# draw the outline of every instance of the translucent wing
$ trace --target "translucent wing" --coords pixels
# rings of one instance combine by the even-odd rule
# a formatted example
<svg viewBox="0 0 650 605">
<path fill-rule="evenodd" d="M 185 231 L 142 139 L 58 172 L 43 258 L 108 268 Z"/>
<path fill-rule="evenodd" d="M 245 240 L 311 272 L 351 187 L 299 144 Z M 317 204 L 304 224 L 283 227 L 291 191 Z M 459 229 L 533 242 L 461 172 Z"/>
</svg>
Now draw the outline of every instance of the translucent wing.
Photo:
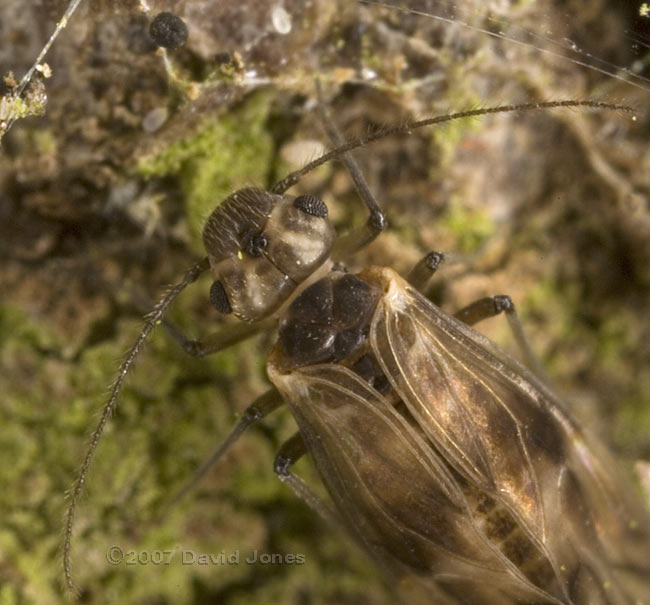
<svg viewBox="0 0 650 605">
<path fill-rule="evenodd" d="M 446 463 L 467 483 L 466 494 L 483 494 L 507 510 L 551 565 L 558 580 L 558 597 L 574 603 L 645 603 L 650 597 L 650 545 L 645 511 L 637 504 L 623 473 L 618 470 L 602 447 L 577 427 L 558 400 L 531 373 L 479 333 L 443 313 L 389 269 L 371 268 L 360 276 L 381 285 L 385 292 L 376 310 L 370 332 L 371 347 L 381 367 L 417 425 Z"/>
<path fill-rule="evenodd" d="M 441 604 L 458 602 L 451 597 L 457 585 L 467 603 L 562 603 L 543 591 L 536 589 L 492 543 L 474 519 L 458 479 L 416 426 L 412 426 L 386 399 L 355 374 L 343 366 L 328 364 L 309 366 L 283 374 L 276 371 L 271 361 L 268 368 L 271 379 L 287 400 L 309 451 L 345 523 L 358 540 L 393 575 L 403 578 L 402 583 L 411 594 L 425 595 L 426 602 Z"/>
</svg>

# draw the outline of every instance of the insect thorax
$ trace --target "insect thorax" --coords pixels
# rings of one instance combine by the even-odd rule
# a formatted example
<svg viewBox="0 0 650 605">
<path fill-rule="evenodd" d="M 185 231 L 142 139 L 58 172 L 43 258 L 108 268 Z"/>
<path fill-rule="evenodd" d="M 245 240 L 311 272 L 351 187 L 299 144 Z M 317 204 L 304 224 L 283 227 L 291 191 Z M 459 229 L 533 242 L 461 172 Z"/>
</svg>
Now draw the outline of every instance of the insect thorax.
<svg viewBox="0 0 650 605">
<path fill-rule="evenodd" d="M 338 363 L 343 361 L 360 363 L 365 378 L 370 370 L 371 362 L 365 361 L 362 354 L 367 348 L 366 340 L 371 319 L 381 295 L 381 289 L 349 273 L 332 272 L 307 288 L 291 303 L 280 325 L 277 351 L 278 368 L 284 372 L 300 367 L 325 362 Z"/>
</svg>

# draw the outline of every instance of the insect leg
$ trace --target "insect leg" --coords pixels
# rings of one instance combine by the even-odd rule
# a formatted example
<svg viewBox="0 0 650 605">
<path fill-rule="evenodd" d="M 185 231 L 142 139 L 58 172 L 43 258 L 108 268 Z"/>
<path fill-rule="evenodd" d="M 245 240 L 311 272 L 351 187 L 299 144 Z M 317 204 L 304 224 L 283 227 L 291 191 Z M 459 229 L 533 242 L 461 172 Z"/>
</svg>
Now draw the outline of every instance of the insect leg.
<svg viewBox="0 0 650 605">
<path fill-rule="evenodd" d="M 168 333 L 183 349 L 188 355 L 200 358 L 217 352 L 255 335 L 259 332 L 275 327 L 275 321 L 271 319 L 252 323 L 241 323 L 225 325 L 218 331 L 208 335 L 201 339 L 194 339 L 186 335 L 182 329 L 173 321 L 165 317 L 161 317 L 160 323 Z M 139 291 L 133 291 L 131 295 L 136 305 L 143 313 L 152 308 L 153 304 L 146 295 Z"/>
<path fill-rule="evenodd" d="M 532 371 L 540 378 L 544 378 L 545 374 L 529 343 L 512 299 L 505 294 L 480 299 L 459 310 L 454 316 L 461 321 L 469 325 L 473 325 L 485 319 L 504 313 L 525 362 Z"/>
<path fill-rule="evenodd" d="M 275 388 L 271 388 L 256 399 L 252 404 L 247 407 L 238 423 L 233 427 L 228 435 L 211 455 L 196 471 L 191 479 L 171 500 L 165 509 L 163 517 L 180 501 L 190 492 L 194 489 L 205 476 L 218 462 L 221 458 L 248 428 L 261 420 L 280 407 L 284 402 L 280 394 Z"/>
<path fill-rule="evenodd" d="M 415 265 L 407 277 L 407 281 L 415 288 L 422 293 L 431 278 L 445 258 L 443 254 L 439 252 L 430 252 Z"/>
<path fill-rule="evenodd" d="M 369 217 L 365 224 L 342 237 L 337 241 L 333 256 L 338 259 L 348 256 L 363 248 L 375 239 L 387 226 L 386 218 L 377 200 L 371 191 L 358 165 L 350 153 L 342 153 L 340 157 L 352 179 L 356 190 L 369 212 Z M 318 106 L 320 118 L 327 136 L 335 147 L 341 146 L 344 142 L 340 133 L 328 113 L 323 102 L 320 84 L 317 80 L 316 85 L 319 102 Z"/>
<path fill-rule="evenodd" d="M 202 339 L 191 339 L 174 323 L 166 319 L 162 319 L 162 324 L 170 335 L 183 349 L 189 356 L 202 357 L 212 354 L 235 344 L 265 330 L 275 326 L 276 320 L 274 318 L 252 323 L 241 323 L 225 326 L 218 331 L 208 335 Z"/>
<path fill-rule="evenodd" d="M 508 323 L 524 359 L 529 368 L 539 377 L 545 378 L 545 374 L 536 356 L 531 348 L 516 310 L 514 303 L 508 295 L 499 295 L 491 297 L 486 297 L 474 302 L 455 313 L 456 318 L 469 325 L 473 325 L 485 319 L 505 313 Z M 407 277 L 407 281 L 414 287 L 422 292 L 430 279 L 445 259 L 444 254 L 437 252 L 430 252 L 416 264 Z"/>
<path fill-rule="evenodd" d="M 305 445 L 300 433 L 296 433 L 282 444 L 276 456 L 274 463 L 274 472 L 279 476 L 280 480 L 289 486 L 300 499 L 304 501 L 307 505 L 329 523 L 336 527 L 342 528 L 342 524 L 330 507 L 323 502 L 307 485 L 303 480 L 294 473 L 289 470 L 299 459 L 307 453 Z"/>
</svg>

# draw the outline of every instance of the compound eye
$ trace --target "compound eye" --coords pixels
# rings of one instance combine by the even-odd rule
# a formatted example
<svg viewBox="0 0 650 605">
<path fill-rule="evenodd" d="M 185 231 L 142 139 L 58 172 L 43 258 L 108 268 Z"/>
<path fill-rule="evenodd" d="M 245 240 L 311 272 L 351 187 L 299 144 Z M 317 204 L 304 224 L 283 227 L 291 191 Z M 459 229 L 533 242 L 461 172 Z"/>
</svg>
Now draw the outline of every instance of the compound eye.
<svg viewBox="0 0 650 605">
<path fill-rule="evenodd" d="M 256 233 L 258 234 L 253 234 L 245 238 L 244 245 L 244 250 L 250 257 L 260 257 L 264 251 L 268 246 L 268 238 L 263 234 Z"/>
<path fill-rule="evenodd" d="M 294 207 L 308 215 L 320 218 L 327 218 L 328 214 L 328 210 L 326 204 L 318 197 L 311 195 L 303 195 L 296 198 L 293 203 Z"/>
<path fill-rule="evenodd" d="M 229 314 L 233 311 L 226 292 L 220 281 L 215 281 L 211 287 L 209 296 L 212 306 L 219 312 L 223 314 Z"/>
</svg>

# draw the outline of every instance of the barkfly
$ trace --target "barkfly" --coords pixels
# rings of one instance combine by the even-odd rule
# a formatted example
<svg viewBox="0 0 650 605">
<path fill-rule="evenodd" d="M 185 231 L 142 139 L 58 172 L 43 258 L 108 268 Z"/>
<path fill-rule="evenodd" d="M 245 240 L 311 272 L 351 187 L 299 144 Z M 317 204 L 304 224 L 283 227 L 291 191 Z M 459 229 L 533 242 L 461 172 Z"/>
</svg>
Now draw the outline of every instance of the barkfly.
<svg viewBox="0 0 650 605">
<path fill-rule="evenodd" d="M 405 279 L 388 267 L 369 267 L 356 274 L 345 271 L 342 260 L 372 241 L 386 226 L 384 215 L 349 152 L 383 137 L 468 116 L 575 106 L 626 109 L 616 105 L 583 101 L 562 101 L 478 109 L 403 124 L 345 143 L 327 117 L 322 121 L 335 148 L 277 183 L 270 191 L 250 188 L 237 191 L 217 206 L 207 221 L 202 235 L 207 254 L 156 304 L 121 367 L 73 487 L 65 524 L 64 567 L 68 588 L 73 589 L 70 555 L 76 508 L 101 434 L 116 406 L 121 385 L 145 341 L 179 293 L 206 271 L 212 273 L 211 303 L 221 314 L 231 314 L 243 321 L 205 341 L 190 341 L 177 332 L 171 332 L 191 355 L 208 355 L 258 332 L 278 326 L 278 338 L 266 365 L 273 387 L 252 403 L 220 448 L 196 474 L 197 481 L 247 428 L 286 402 L 300 430 L 282 446 L 273 465 L 280 479 L 317 512 L 346 529 L 410 597 L 433 603 L 637 604 L 650 602 L 650 532 L 645 510 L 602 446 L 576 424 L 564 405 L 538 377 L 511 300 L 506 295 L 481 299 L 450 317 L 420 293 L 443 258 L 430 252 Z M 366 224 L 337 240 L 324 202 L 313 195 L 292 196 L 286 193 L 304 174 L 333 159 L 343 160 L 370 215 Z M 470 326 L 504 311 L 531 371 Z M 304 454 L 311 456 L 334 505 L 334 513 L 290 468 Z"/>
</svg>

